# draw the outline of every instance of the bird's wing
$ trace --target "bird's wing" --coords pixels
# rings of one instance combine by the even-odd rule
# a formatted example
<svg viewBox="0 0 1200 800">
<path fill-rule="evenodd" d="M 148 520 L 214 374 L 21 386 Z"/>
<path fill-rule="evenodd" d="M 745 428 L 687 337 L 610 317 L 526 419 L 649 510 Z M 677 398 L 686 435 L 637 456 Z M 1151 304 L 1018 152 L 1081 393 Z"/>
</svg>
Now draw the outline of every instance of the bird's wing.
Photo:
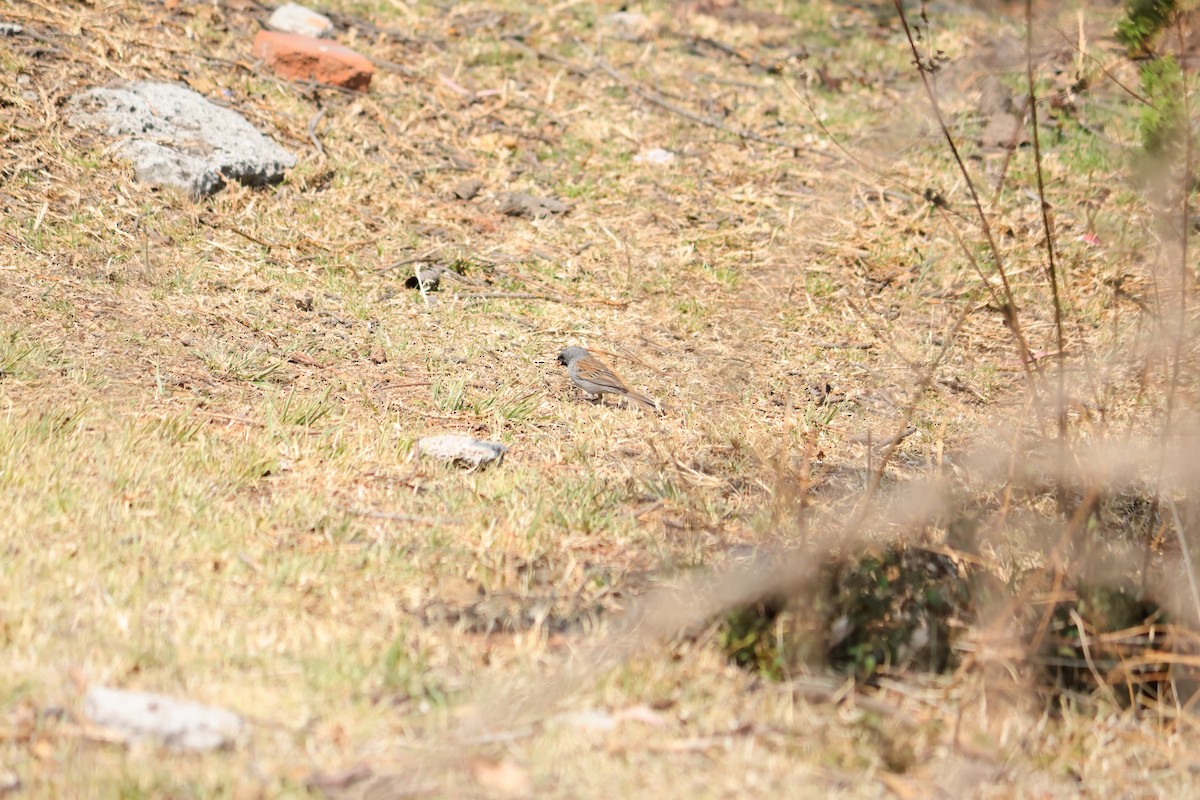
<svg viewBox="0 0 1200 800">
<path fill-rule="evenodd" d="M 628 393 L 628 387 L 614 371 L 595 358 L 586 357 L 574 363 L 577 376 L 583 380 L 616 393 Z"/>
</svg>

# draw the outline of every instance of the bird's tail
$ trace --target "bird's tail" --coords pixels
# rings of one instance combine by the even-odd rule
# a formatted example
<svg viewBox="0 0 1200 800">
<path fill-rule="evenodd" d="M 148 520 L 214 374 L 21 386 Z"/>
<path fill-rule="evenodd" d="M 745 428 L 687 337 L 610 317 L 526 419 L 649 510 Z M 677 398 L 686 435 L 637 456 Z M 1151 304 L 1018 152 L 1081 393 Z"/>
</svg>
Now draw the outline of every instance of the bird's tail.
<svg viewBox="0 0 1200 800">
<path fill-rule="evenodd" d="M 631 390 L 626 392 L 625 396 L 641 404 L 654 413 L 661 415 L 665 413 L 660 404 L 646 396 Z"/>
</svg>

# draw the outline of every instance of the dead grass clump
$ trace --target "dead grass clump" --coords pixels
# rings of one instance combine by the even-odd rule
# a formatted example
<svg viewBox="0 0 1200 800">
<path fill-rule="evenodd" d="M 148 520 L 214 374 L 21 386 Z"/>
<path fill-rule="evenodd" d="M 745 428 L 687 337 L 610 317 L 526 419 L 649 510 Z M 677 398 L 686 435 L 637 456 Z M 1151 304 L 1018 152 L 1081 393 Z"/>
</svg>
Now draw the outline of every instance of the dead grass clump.
<svg viewBox="0 0 1200 800">
<path fill-rule="evenodd" d="M 1191 695 L 1174 696 L 1175 678 L 1180 678 L 1184 689 L 1195 684 L 1195 678 L 1186 668 L 1174 674 L 1169 662 L 1175 660 L 1171 655 L 1183 642 L 1178 638 L 1187 628 L 1175 628 L 1159 606 L 1150 601 L 1138 599 L 1134 592 L 1082 582 L 1068 593 L 1073 597 L 1055 604 L 1047 626 L 1042 652 L 1034 659 L 1044 666 L 1048 680 L 1056 691 L 1053 697 L 1061 704 L 1064 694 L 1101 694 L 1123 706 L 1146 705 L 1153 707 L 1190 702 Z"/>
</svg>

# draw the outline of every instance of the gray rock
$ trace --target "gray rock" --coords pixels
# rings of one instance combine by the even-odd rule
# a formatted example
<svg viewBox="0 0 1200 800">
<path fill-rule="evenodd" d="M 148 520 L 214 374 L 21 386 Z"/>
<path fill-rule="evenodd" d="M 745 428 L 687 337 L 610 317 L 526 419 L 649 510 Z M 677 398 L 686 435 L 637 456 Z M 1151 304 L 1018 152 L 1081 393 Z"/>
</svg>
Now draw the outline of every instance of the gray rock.
<svg viewBox="0 0 1200 800">
<path fill-rule="evenodd" d="M 72 97 L 68 104 L 68 122 L 75 127 L 99 130 L 113 137 L 125 137 L 116 147 L 118 153 L 133 162 L 138 179 L 149 184 L 176 187 L 197 196 L 210 195 L 223 187 L 227 178 L 253 187 L 281 182 L 285 170 L 296 165 L 296 158 L 254 128 L 244 117 L 229 109 L 213 104 L 189 88 L 169 83 L 137 82 L 93 89 Z"/>
<path fill-rule="evenodd" d="M 298 4 L 289 2 L 275 10 L 270 16 L 267 22 L 267 27 L 278 31 L 316 37 L 328 37 L 332 35 L 334 28 L 332 21 L 327 17 Z"/>
<path fill-rule="evenodd" d="M 0 36 L 15 36 L 21 34 L 24 29 L 22 25 L 6 22 L 0 22 Z"/>
<path fill-rule="evenodd" d="M 639 152 L 632 160 L 636 163 L 644 163 L 654 165 L 669 165 L 675 161 L 675 154 L 662 148 L 655 147 L 650 149 Z"/>
<path fill-rule="evenodd" d="M 177 187 L 197 196 L 208 196 L 220 190 L 226 184 L 218 170 L 212 168 L 207 159 L 189 154 L 145 139 L 132 139 L 122 143 L 119 149 L 121 154 L 133 163 L 137 179 L 144 183 Z"/>
<path fill-rule="evenodd" d="M 447 434 L 423 438 L 418 441 L 417 449 L 420 454 L 433 459 L 476 468 L 495 462 L 500 463 L 508 449 L 504 444 L 477 439 L 464 435 Z"/>
<path fill-rule="evenodd" d="M 522 192 L 511 192 L 502 196 L 499 200 L 499 210 L 501 214 L 517 217 L 538 218 L 553 214 L 564 214 L 571 209 L 569 205 L 555 198 L 542 197 Z"/>
<path fill-rule="evenodd" d="M 84 698 L 83 708 L 85 716 L 93 722 L 120 732 L 130 741 L 154 740 L 178 750 L 211 750 L 231 744 L 245 733 L 245 724 L 241 717 L 224 709 L 210 707 L 161 695 L 96 686 L 89 689 Z"/>
<path fill-rule="evenodd" d="M 468 201 L 476 197 L 483 186 L 483 181 L 476 178 L 467 178 L 457 183 L 451 190 L 452 195 L 460 200 Z"/>
</svg>

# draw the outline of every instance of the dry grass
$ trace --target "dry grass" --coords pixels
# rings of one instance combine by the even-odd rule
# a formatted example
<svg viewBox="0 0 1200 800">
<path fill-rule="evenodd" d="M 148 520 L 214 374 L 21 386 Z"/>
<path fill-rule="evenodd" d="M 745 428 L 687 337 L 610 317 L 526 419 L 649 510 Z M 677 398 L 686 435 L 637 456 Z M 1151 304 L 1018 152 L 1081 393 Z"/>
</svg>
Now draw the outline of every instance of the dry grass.
<svg viewBox="0 0 1200 800">
<path fill-rule="evenodd" d="M 1077 796 L 1182 797 L 1195 791 L 1195 726 L 1185 690 L 1130 711 L 1105 690 L 1052 693 L 1041 683 L 1029 631 L 1016 624 L 1073 595 L 1078 579 L 1141 582 L 1182 623 L 1194 618 L 1179 542 L 1195 527 L 1195 367 L 1191 307 L 1179 328 L 1178 239 L 1126 173 L 1139 108 L 1112 78 L 1136 85 L 1132 69 L 1105 38 L 1115 18 L 1103 9 L 1043 18 L 1035 62 L 1051 118 L 1041 142 L 1065 296 L 1069 445 L 1054 451 L 1056 339 L 1031 155 L 978 146 L 980 89 L 991 75 L 1021 87 L 1021 21 L 992 12 L 938 10 L 931 44 L 950 59 L 937 78 L 946 121 L 979 181 L 1029 345 L 1044 373 L 1027 380 L 962 183 L 939 137 L 890 5 L 790 4 L 647 9 L 654 31 L 639 41 L 623 41 L 598 5 L 336 3 L 342 38 L 383 65 L 368 96 L 281 83 L 249 58 L 249 35 L 266 12 L 254 2 L 54 4 L 17 0 L 0 17 L 26 25 L 28 35 L 0 40 L 0 206 L 0 514 L 4 552 L 0 609 L 0 768 L 16 772 L 30 796 L 304 796 L 307 778 L 366 764 L 373 774 L 345 791 L 368 796 Z M 712 620 L 768 589 L 794 589 L 820 608 L 820 564 L 893 541 L 944 549 L 996 578 L 1004 590 L 979 608 L 957 672 L 942 677 L 897 670 L 861 687 L 814 661 L 770 681 L 729 664 Z M 64 126 L 64 99 L 94 83 L 143 78 L 179 80 L 236 108 L 301 158 L 282 186 L 194 200 L 137 186 L 100 140 Z M 237 710 L 254 721 L 249 740 L 230 752 L 188 757 L 102 743 L 79 719 L 80 684 L 90 681 L 181 696 Z M 600 349 L 636 387 L 665 402 L 666 417 L 581 401 L 553 360 L 570 343 Z M 487 436 L 511 446 L 503 467 L 472 474 L 412 459 L 414 440 L 443 430 Z M 495 198 L 514 190 L 571 202 L 569 214 L 530 221 L 500 215 Z M 455 269 L 427 299 L 403 285 L 420 256 Z M 630 712 L 611 730 L 590 729 L 564 711 Z M 456 201 L 449 189 L 465 176 L 484 181 L 478 200 Z M 1181 530 L 1144 509 L 1158 498 L 1182 511 Z M 820 649 L 826 631 L 803 609 L 790 611 Z M 678 154 L 669 168 L 633 159 L 650 146 Z M 1094 80 L 1084 93 L 1066 96 L 1080 66 Z M 751 548 L 784 554 L 769 565 L 744 558 Z M 662 100 L 721 126 L 703 125 L 646 98 Z"/>
</svg>

